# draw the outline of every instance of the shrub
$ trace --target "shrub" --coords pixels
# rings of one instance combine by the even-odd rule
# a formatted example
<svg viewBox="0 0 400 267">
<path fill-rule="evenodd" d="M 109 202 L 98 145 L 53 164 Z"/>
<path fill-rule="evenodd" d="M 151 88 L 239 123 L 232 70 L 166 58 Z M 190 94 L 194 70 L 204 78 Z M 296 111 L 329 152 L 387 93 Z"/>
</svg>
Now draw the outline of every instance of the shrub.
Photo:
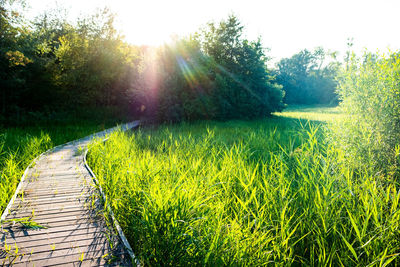
<svg viewBox="0 0 400 267">
<path fill-rule="evenodd" d="M 353 163 L 355 162 L 361 166 L 385 174 L 394 175 L 398 176 L 399 172 L 400 148 L 400 57 L 398 53 L 392 53 L 388 55 L 378 56 L 370 53 L 366 53 L 363 58 L 358 58 L 354 55 L 349 61 L 346 67 L 342 72 L 339 78 L 339 82 L 338 93 L 342 101 L 341 107 L 347 115 L 344 119 L 339 121 L 333 129 L 334 137 L 335 142 L 342 147 L 346 154 L 348 159 Z"/>
</svg>

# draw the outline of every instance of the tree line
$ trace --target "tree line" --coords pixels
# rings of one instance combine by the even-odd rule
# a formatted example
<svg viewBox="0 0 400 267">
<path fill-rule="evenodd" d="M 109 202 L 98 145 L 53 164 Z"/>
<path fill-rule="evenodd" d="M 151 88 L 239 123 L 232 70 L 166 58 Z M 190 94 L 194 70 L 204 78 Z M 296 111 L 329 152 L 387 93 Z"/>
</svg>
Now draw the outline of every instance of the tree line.
<svg viewBox="0 0 400 267">
<path fill-rule="evenodd" d="M 265 116 L 283 109 L 286 103 L 331 103 L 335 98 L 335 63 L 324 64 L 326 53 L 322 48 L 311 52 L 305 50 L 289 59 L 282 59 L 274 70 L 267 67 L 268 59 L 260 39 L 252 41 L 243 37 L 243 27 L 234 15 L 218 23 L 210 23 L 189 37 L 178 38 L 160 47 L 137 46 L 126 43 L 113 26 L 114 16 L 107 8 L 91 16 L 81 17 L 74 24 L 59 13 L 46 12 L 32 21 L 26 21 L 23 16 L 11 8 L 10 2 L 3 2 L 0 6 L 0 93 L 1 97 L 0 120 L 1 124 L 25 123 L 30 119 L 53 118 L 59 116 L 78 116 L 105 113 L 144 117 L 155 122 L 209 119 L 225 120 L 230 119 L 248 119 Z"/>
<path fill-rule="evenodd" d="M 290 104 L 337 104 L 338 100 L 336 92 L 337 83 L 336 79 L 340 65 L 339 61 L 337 59 L 337 53 L 325 51 L 321 46 L 312 51 L 305 49 L 294 55 L 290 58 L 282 58 L 277 64 L 276 74 L 277 80 L 283 87 L 286 93 L 284 99 L 285 103 Z"/>
</svg>

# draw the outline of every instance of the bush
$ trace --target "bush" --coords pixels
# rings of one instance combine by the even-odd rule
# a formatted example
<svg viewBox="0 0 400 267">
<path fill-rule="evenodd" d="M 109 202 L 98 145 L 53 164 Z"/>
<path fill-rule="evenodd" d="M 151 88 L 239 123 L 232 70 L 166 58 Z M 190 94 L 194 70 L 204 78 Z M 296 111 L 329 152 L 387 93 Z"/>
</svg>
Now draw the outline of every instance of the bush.
<svg viewBox="0 0 400 267">
<path fill-rule="evenodd" d="M 339 121 L 333 130 L 334 134 L 334 139 L 343 149 L 347 154 L 347 158 L 363 167 L 385 174 L 394 175 L 398 177 L 399 172 L 400 150 L 400 57 L 398 53 L 393 53 L 388 55 L 378 56 L 367 52 L 362 59 L 353 55 L 339 78 L 339 82 L 338 93 L 342 101 L 341 107 L 347 115 L 343 120 Z"/>
</svg>

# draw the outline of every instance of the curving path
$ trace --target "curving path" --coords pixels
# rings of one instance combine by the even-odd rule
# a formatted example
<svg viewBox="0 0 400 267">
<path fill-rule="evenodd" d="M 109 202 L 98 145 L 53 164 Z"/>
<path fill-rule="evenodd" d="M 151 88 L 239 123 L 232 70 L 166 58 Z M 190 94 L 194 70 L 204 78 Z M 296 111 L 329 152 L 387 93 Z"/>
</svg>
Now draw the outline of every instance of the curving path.
<svg viewBox="0 0 400 267">
<path fill-rule="evenodd" d="M 83 151 L 94 137 L 103 138 L 119 126 L 104 131 L 57 147 L 43 154 L 27 169 L 15 194 L 1 218 L 3 222 L 0 234 L 0 266 L 83 266 L 122 265 L 130 260 L 125 256 L 125 250 L 114 233 L 110 231 L 111 227 L 106 227 L 106 221 L 103 215 L 99 192 L 94 187 L 93 180 L 83 162 Z M 120 126 L 124 131 L 136 127 L 140 123 L 136 121 Z"/>
</svg>

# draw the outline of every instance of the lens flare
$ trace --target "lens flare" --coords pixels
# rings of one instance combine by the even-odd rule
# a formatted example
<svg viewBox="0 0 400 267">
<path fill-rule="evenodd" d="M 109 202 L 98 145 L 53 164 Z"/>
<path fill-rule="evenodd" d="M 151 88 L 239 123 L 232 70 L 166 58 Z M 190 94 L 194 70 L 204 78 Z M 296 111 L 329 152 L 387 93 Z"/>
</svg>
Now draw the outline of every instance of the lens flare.
<svg viewBox="0 0 400 267">
<path fill-rule="evenodd" d="M 183 57 L 179 55 L 177 55 L 176 58 L 178 64 L 186 80 L 191 88 L 194 88 L 198 86 L 199 84 L 198 80 L 196 79 L 194 70 L 192 69 L 191 68 Z"/>
</svg>

